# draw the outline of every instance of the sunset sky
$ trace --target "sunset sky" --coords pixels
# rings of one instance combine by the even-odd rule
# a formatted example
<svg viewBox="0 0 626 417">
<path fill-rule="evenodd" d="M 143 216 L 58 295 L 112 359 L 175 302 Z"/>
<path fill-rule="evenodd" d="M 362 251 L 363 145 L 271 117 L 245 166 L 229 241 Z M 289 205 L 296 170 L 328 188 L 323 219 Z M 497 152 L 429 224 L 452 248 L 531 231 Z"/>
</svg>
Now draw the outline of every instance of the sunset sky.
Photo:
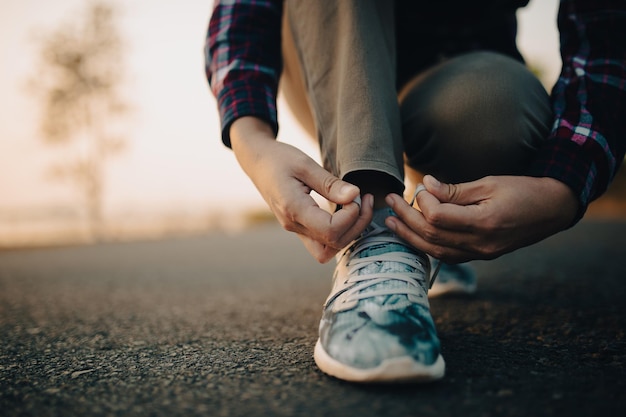
<svg viewBox="0 0 626 417">
<path fill-rule="evenodd" d="M 107 211 L 125 210 L 148 211 L 185 207 L 202 210 L 218 207 L 246 208 L 264 205 L 258 193 L 238 167 L 232 153 L 221 145 L 215 102 L 208 89 L 203 70 L 203 43 L 212 2 L 208 0 L 120 0 L 122 34 L 128 42 L 128 79 L 126 93 L 135 110 L 128 124 L 128 148 L 108 165 L 106 196 Z M 80 13 L 87 0 L 0 0 L 0 212 L 53 206 L 59 207 L 75 205 L 74 190 L 66 184 L 51 181 L 45 177 L 47 168 L 62 155 L 63 149 L 43 145 L 38 132 L 38 104 L 25 88 L 28 78 L 45 68 L 36 68 L 37 56 L 34 34 L 55 28 L 64 19 Z M 560 66 L 555 18 L 558 0 L 532 0 L 528 8 L 520 12 L 520 46 L 527 60 L 540 65 L 550 81 L 556 79 Z M 306 140 L 283 106 L 280 116 L 281 131 L 279 138 L 302 148 L 317 159 L 316 147 Z"/>
</svg>

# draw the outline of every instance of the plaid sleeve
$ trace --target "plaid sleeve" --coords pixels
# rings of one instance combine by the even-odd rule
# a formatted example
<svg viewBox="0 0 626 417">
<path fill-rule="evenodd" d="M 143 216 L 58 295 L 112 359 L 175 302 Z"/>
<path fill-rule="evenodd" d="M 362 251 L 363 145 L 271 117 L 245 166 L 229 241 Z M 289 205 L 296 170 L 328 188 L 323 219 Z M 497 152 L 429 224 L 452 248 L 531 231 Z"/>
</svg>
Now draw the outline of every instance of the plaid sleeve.
<svg viewBox="0 0 626 417">
<path fill-rule="evenodd" d="M 210 20 L 205 47 L 205 70 L 211 89 L 217 100 L 222 125 L 222 140 L 226 146 L 230 147 L 230 127 L 235 120 L 244 116 L 255 116 L 268 122 L 277 134 L 278 128 L 276 102 L 278 83 L 282 66 L 281 43 L 282 0 L 216 0 L 213 12 Z"/>
<path fill-rule="evenodd" d="M 563 65 L 560 77 L 553 89 L 551 97 L 555 118 L 550 136 L 541 147 L 528 175 L 555 178 L 567 184 L 579 198 L 580 208 L 579 219 L 583 215 L 589 203 L 606 190 L 623 160 L 626 149 L 626 2 L 622 0 L 561 0 L 558 21 L 561 39 L 561 52 Z"/>
</svg>

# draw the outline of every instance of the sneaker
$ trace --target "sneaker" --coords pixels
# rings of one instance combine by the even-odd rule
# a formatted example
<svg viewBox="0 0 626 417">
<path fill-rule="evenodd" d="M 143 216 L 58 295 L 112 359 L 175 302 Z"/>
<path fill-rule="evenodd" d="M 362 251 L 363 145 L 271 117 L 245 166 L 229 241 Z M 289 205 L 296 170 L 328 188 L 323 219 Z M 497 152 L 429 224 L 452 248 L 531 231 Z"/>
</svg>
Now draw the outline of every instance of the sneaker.
<svg viewBox="0 0 626 417">
<path fill-rule="evenodd" d="M 316 363 L 323 372 L 340 379 L 356 382 L 387 382 L 430 381 L 442 378 L 445 372 L 445 363 L 440 353 L 440 344 L 430 312 L 427 292 L 430 269 L 429 258 L 398 238 L 388 229 L 373 222 L 366 231 L 337 257 L 338 261 L 333 280 L 333 289 L 325 304 L 314 355 Z"/>
<path fill-rule="evenodd" d="M 457 264 L 453 265 L 449 264 L 441 263 L 438 273 L 434 282 L 428 293 L 429 298 L 433 298 L 448 295 L 468 295 L 476 292 L 477 284 L 476 274 L 471 266 L 467 264 Z"/>
</svg>

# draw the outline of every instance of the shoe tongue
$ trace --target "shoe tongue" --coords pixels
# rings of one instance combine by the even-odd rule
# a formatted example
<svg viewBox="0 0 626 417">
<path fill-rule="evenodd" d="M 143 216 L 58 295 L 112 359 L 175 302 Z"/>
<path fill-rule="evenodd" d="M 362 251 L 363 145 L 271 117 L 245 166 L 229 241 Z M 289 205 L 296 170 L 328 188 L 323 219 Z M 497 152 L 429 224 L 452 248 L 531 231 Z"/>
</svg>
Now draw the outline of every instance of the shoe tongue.
<svg viewBox="0 0 626 417">
<path fill-rule="evenodd" d="M 391 261 L 383 261 L 381 262 L 372 262 L 359 271 L 359 275 L 366 274 L 384 272 L 396 272 L 401 274 L 413 271 L 408 265 L 401 262 Z M 376 244 L 362 251 L 358 255 L 359 258 L 365 258 L 393 252 L 400 252 L 411 253 L 411 250 L 404 245 L 393 242 Z M 370 303 L 374 303 L 380 305 L 394 304 L 399 302 L 404 303 L 408 298 L 400 292 L 398 295 L 388 296 L 378 296 L 368 299 Z M 372 222 L 374 227 L 376 226 L 386 228 L 385 224 L 385 219 L 390 216 L 396 216 L 395 212 L 389 207 L 375 210 Z M 382 283 L 376 284 L 365 289 L 361 292 L 366 293 L 383 287 L 388 289 L 395 288 L 400 290 L 406 288 L 408 284 L 400 280 L 395 280 L 391 279 Z M 392 231 L 388 230 L 388 236 L 394 235 Z"/>
<path fill-rule="evenodd" d="M 366 258 L 364 257 L 374 256 L 391 252 L 399 252 L 412 253 L 406 246 L 396 243 L 390 242 L 388 243 L 383 243 L 375 245 L 361 251 L 358 255 L 359 258 Z M 372 222 L 370 227 L 373 228 L 380 227 L 384 228 L 386 232 L 383 232 L 382 235 L 392 236 L 394 233 L 385 226 L 385 219 L 390 216 L 397 217 L 394 211 L 389 207 L 385 207 L 380 209 L 376 209 L 374 212 Z"/>
</svg>

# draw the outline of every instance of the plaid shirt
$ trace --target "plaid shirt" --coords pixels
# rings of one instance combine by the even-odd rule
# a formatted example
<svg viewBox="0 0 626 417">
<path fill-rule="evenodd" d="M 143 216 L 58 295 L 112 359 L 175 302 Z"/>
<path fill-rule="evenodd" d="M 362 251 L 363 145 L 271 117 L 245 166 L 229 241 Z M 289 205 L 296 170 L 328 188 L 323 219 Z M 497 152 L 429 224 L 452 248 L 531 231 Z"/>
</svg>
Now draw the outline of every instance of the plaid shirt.
<svg viewBox="0 0 626 417">
<path fill-rule="evenodd" d="M 527 174 L 538 177 L 552 177 L 568 185 L 578 196 L 581 208 L 580 217 L 589 203 L 605 191 L 623 160 L 626 149 L 626 0 L 561 0 L 558 18 L 561 40 L 562 70 L 551 96 L 555 118 L 551 132 L 536 156 Z M 230 146 L 229 129 L 234 120 L 243 116 L 256 116 L 266 121 L 278 132 L 276 100 L 281 67 L 281 34 L 282 0 L 217 0 L 210 22 L 206 46 L 206 72 L 211 88 L 217 99 L 222 123 L 222 138 L 225 145 Z M 515 35 L 514 25 L 510 32 Z M 474 45 L 478 50 L 482 45 Z"/>
</svg>

